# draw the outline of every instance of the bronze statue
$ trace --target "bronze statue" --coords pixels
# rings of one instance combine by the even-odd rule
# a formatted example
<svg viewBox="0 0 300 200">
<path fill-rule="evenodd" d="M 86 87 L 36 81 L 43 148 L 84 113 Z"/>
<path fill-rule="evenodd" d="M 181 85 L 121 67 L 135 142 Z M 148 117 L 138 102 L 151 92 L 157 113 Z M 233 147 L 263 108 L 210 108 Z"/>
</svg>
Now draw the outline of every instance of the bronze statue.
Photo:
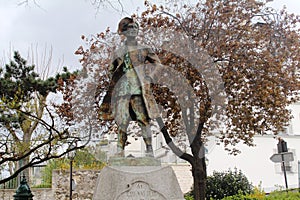
<svg viewBox="0 0 300 200">
<path fill-rule="evenodd" d="M 158 56 L 153 51 L 151 48 L 138 44 L 136 38 L 138 34 L 139 25 L 132 18 L 126 17 L 119 22 L 118 28 L 118 32 L 121 36 L 126 38 L 124 45 L 115 51 L 113 60 L 109 70 L 111 77 L 111 81 L 106 95 L 100 107 L 100 119 L 115 119 L 118 125 L 118 154 L 123 155 L 127 139 L 127 128 L 130 121 L 137 121 L 137 122 L 141 129 L 143 139 L 146 145 L 146 156 L 153 156 L 152 141 L 150 125 L 150 119 L 156 119 L 159 115 L 159 113 L 151 89 L 152 76 L 156 65 L 160 63 Z"/>
</svg>

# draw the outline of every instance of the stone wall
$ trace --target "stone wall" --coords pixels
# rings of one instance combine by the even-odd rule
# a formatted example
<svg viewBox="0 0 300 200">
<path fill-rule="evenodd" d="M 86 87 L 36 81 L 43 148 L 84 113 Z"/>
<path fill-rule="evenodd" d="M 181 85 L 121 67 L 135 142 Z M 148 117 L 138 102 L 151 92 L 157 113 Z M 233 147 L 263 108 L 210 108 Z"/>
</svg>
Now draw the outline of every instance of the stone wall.
<svg viewBox="0 0 300 200">
<path fill-rule="evenodd" d="M 34 194 L 33 200 L 54 200 L 53 195 L 53 190 L 50 188 L 34 188 L 32 189 L 31 189 L 33 196 Z M 0 199 L 3 200 L 11 200 L 15 199 L 13 197 L 14 193 L 15 195 L 16 189 L 1 189 L 0 192 Z"/>
<path fill-rule="evenodd" d="M 185 193 L 190 192 L 193 185 L 193 178 L 191 170 L 191 166 L 190 165 L 186 163 L 181 163 L 183 164 L 171 165 L 170 165 L 172 168 L 176 176 L 179 183 L 181 189 L 183 193 Z"/>
<path fill-rule="evenodd" d="M 100 170 L 76 170 L 78 171 L 73 171 L 73 179 L 74 179 L 76 183 L 76 187 L 72 194 L 72 199 L 75 200 L 92 200 L 94 190 L 98 175 L 100 172 Z M 49 200 L 68 200 L 70 191 L 69 189 L 70 187 L 70 177 L 69 171 L 63 170 L 57 170 L 53 171 L 52 181 L 53 197 L 52 199 L 46 199 Z"/>
<path fill-rule="evenodd" d="M 32 194 L 34 195 L 33 200 L 69 200 L 70 189 L 70 171 L 66 170 L 54 170 L 52 177 L 52 188 L 31 188 Z M 72 199 L 75 200 L 92 200 L 94 190 L 97 178 L 101 170 L 79 170 L 77 171 L 73 171 L 73 178 L 76 183 L 76 188 L 73 192 Z M 13 196 L 17 189 L 0 189 L 0 200 L 14 200 Z"/>
</svg>

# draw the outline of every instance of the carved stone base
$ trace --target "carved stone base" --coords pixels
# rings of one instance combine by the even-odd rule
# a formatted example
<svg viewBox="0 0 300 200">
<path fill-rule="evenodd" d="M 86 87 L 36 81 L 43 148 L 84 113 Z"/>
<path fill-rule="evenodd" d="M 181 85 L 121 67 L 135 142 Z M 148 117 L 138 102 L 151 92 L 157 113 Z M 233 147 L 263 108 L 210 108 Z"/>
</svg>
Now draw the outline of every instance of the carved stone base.
<svg viewBox="0 0 300 200">
<path fill-rule="evenodd" d="M 165 167 L 157 166 L 106 166 L 99 174 L 93 197 L 93 200 L 184 200 L 184 198 L 175 175 L 171 167 L 169 166 Z"/>
<path fill-rule="evenodd" d="M 109 162 L 108 160 L 108 165 L 111 166 L 160 166 L 161 164 L 161 162 L 153 157 L 136 157 L 138 158 L 133 157 L 129 157 L 123 158 L 125 157 L 113 156 L 115 157 L 110 157 Z"/>
</svg>

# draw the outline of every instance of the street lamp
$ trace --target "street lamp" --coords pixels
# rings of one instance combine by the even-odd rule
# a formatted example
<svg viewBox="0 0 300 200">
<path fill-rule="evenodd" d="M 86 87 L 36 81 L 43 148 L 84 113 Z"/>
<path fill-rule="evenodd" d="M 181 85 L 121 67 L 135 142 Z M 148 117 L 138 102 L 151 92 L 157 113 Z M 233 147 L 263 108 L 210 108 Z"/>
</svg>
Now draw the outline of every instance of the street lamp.
<svg viewBox="0 0 300 200">
<path fill-rule="evenodd" d="M 69 154 L 67 155 L 69 160 L 70 160 L 70 198 L 68 199 L 72 200 L 72 193 L 74 184 L 73 181 L 74 183 L 72 176 L 72 169 L 73 161 L 76 155 L 76 150 L 73 150 L 67 153 Z M 75 147 L 76 146 L 72 145 L 68 148 L 70 149 L 74 149 Z"/>
</svg>

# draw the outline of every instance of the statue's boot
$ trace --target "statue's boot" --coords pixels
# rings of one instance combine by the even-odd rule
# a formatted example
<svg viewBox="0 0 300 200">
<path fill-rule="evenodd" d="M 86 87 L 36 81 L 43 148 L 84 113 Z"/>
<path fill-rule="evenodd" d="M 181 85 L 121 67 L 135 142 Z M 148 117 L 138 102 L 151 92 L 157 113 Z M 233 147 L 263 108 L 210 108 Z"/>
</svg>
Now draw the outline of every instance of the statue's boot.
<svg viewBox="0 0 300 200">
<path fill-rule="evenodd" d="M 154 155 L 152 145 L 146 145 L 146 149 L 145 156 L 148 157 L 154 157 Z"/>
<path fill-rule="evenodd" d="M 125 147 L 127 140 L 127 135 L 125 131 L 122 131 L 122 129 L 119 129 L 118 136 L 117 151 L 116 155 L 114 156 L 118 156 L 123 157 L 125 156 Z"/>
<path fill-rule="evenodd" d="M 152 145 L 152 138 L 150 126 L 143 126 L 141 127 L 142 131 L 143 139 L 145 143 L 146 147 L 146 149 L 145 156 L 150 157 L 154 157 L 154 155 Z"/>
<path fill-rule="evenodd" d="M 120 157 L 125 157 L 125 152 L 123 148 L 118 146 L 117 149 L 117 153 L 114 155 Z"/>
</svg>

